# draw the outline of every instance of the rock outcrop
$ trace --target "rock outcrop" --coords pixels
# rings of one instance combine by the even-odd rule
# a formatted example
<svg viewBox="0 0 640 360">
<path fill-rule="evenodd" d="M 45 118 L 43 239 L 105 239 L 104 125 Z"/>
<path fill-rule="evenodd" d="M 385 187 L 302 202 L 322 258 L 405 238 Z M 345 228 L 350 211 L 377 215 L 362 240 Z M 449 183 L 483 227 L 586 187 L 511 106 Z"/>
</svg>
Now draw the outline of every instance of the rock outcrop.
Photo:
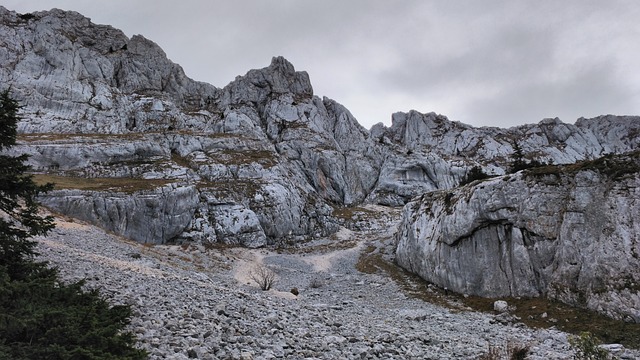
<svg viewBox="0 0 640 360">
<path fill-rule="evenodd" d="M 640 322 L 640 229 L 637 219 L 640 215 L 640 153 L 636 152 L 627 155 L 613 156 L 566 166 L 546 166 L 477 182 L 452 190 L 432 192 L 415 199 L 405 207 L 403 221 L 397 234 L 397 262 L 405 268 L 438 285 L 460 293 L 490 297 L 544 296 L 595 310 L 616 318 Z"/>
<path fill-rule="evenodd" d="M 574 125 L 564 123 L 557 119 L 545 119 L 537 124 L 524 125 L 507 129 L 488 127 L 477 128 L 449 120 L 444 116 L 433 113 L 423 114 L 416 111 L 406 113 L 400 112 L 393 114 L 391 128 L 378 123 L 371 130 L 371 136 L 374 142 L 385 145 L 386 154 L 379 181 L 370 198 L 376 201 L 393 205 L 404 204 L 412 198 L 428 191 L 451 188 L 457 186 L 473 166 L 479 166 L 486 174 L 499 175 L 505 174 L 513 159 L 517 146 L 526 160 L 554 164 L 569 164 L 585 160 L 593 160 L 609 154 L 618 154 L 640 149 L 640 116 L 602 116 L 591 119 L 580 118 Z"/>
<path fill-rule="evenodd" d="M 184 229 L 182 233 L 165 236 L 165 228 L 155 228 L 150 234 L 164 234 L 156 242 L 170 239 L 210 241 L 257 246 L 286 239 L 296 239 L 330 233 L 338 229 L 329 204 L 346 205 L 361 202 L 375 184 L 381 160 L 367 133 L 344 107 L 329 99 L 315 97 L 307 73 L 297 72 L 285 58 L 275 57 L 268 68 L 250 71 L 222 89 L 188 79 L 179 66 L 171 62 L 157 45 L 141 36 L 127 37 L 119 30 L 92 23 L 80 14 L 58 10 L 22 15 L 1 8 L 0 13 L 1 78 L 23 105 L 20 145 L 12 151 L 31 154 L 30 163 L 36 171 L 68 177 L 74 196 L 70 197 L 67 191 L 54 192 L 45 201 L 50 207 L 72 214 L 85 214 L 84 218 L 138 240 L 151 241 L 148 237 L 135 235 L 118 224 L 104 225 L 111 221 L 122 221 L 116 206 L 107 201 L 103 213 L 88 205 L 111 193 L 123 195 L 129 207 L 143 205 L 135 197 L 145 197 L 145 193 L 125 194 L 118 188 L 102 191 L 73 189 L 73 178 L 161 179 L 181 182 L 194 189 L 198 203 L 187 227 L 177 217 L 169 227 Z"/>
<path fill-rule="evenodd" d="M 150 190 L 131 193 L 107 191 L 85 192 L 77 190 L 61 190 L 41 197 L 41 203 L 45 205 L 58 210 L 67 215 L 93 223 L 105 229 L 142 243 L 160 244 L 168 242 L 181 235 L 190 223 L 198 205 L 198 199 L 195 186 L 182 186 L 175 184 L 170 184 Z"/>
</svg>

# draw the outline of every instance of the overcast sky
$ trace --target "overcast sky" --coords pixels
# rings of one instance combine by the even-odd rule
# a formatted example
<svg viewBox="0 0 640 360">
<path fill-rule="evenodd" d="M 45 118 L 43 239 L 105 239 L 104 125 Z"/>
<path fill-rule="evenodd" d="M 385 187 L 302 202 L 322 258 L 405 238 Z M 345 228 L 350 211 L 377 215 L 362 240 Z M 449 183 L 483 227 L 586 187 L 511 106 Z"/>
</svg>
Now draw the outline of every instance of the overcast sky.
<svg viewBox="0 0 640 360">
<path fill-rule="evenodd" d="M 181 65 L 189 77 L 221 87 L 251 69 L 268 66 L 273 55 L 283 55 L 299 70 L 308 71 L 316 95 L 329 97 L 345 105 L 365 128 L 382 121 L 389 126 L 392 112 L 412 110 L 441 113 L 454 120 L 478 126 L 509 126 L 537 122 L 546 117 L 558 117 L 571 124 L 580 116 L 591 117 L 603 114 L 640 115 L 640 3 L 636 0 L 553 0 L 522 1 L 512 0 L 443 1 L 415 0 L 236 0 L 230 1 L 208 0 L 119 0 L 99 1 L 77 0 L 2 0 L 3 7 L 23 13 L 54 8 L 78 11 L 96 23 L 112 25 L 130 35 L 141 34 L 159 44 L 171 60 Z"/>
</svg>

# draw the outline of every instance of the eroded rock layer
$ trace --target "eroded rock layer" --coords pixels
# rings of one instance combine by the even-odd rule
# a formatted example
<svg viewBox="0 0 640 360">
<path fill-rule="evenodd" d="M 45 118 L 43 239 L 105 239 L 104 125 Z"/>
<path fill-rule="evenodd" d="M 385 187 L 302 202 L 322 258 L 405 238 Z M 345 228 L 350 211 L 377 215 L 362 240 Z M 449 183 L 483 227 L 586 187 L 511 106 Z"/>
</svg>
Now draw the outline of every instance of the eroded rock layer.
<svg viewBox="0 0 640 360">
<path fill-rule="evenodd" d="M 460 293 L 490 297 L 544 296 L 602 312 L 616 318 L 640 322 L 640 226 L 637 221 L 640 216 L 640 153 L 636 152 L 628 155 L 614 156 L 567 166 L 545 166 L 470 184 L 453 190 L 428 193 L 405 206 L 403 221 L 397 234 L 397 263 L 433 283 Z"/>
</svg>

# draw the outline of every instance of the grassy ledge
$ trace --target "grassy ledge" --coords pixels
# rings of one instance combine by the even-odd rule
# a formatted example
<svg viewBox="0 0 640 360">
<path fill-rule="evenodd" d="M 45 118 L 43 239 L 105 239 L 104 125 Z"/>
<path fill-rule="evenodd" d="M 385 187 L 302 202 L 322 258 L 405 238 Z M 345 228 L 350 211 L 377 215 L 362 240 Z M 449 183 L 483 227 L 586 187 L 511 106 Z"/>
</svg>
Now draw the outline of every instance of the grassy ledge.
<svg viewBox="0 0 640 360">
<path fill-rule="evenodd" d="M 128 193 L 132 193 L 140 191 L 151 190 L 175 182 L 174 180 L 158 179 L 117 178 L 94 178 L 74 177 L 45 174 L 33 174 L 33 180 L 40 185 L 48 183 L 53 183 L 56 190 L 68 189 L 94 191 L 112 191 Z"/>
</svg>

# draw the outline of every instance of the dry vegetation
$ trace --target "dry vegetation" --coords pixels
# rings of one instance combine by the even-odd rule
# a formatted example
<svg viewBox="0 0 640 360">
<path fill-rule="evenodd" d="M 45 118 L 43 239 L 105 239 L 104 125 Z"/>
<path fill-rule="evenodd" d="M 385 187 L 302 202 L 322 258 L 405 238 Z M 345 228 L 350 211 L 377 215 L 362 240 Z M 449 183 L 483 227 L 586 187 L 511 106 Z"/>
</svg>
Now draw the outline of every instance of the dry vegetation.
<svg viewBox="0 0 640 360">
<path fill-rule="evenodd" d="M 505 345 L 501 347 L 497 346 L 489 346 L 487 353 L 479 357 L 478 360 L 524 360 L 527 356 L 530 351 L 530 346 L 521 344 L 513 341 L 508 341 Z"/>
<path fill-rule="evenodd" d="M 350 220 L 354 218 L 354 217 L 361 218 L 369 216 L 373 216 L 378 215 L 374 211 L 367 209 L 363 207 L 345 207 L 333 206 L 333 216 L 341 219 Z"/>
<path fill-rule="evenodd" d="M 567 165 L 547 165 L 529 169 L 526 174 L 532 176 L 556 175 L 565 174 L 574 174 L 580 171 L 591 170 L 596 171 L 602 174 L 606 175 L 615 180 L 620 179 L 629 174 L 637 174 L 640 170 L 640 150 L 626 154 L 620 155 L 609 154 L 594 160 L 582 161 Z"/>
<path fill-rule="evenodd" d="M 72 189 L 81 190 L 100 191 L 109 190 L 130 193 L 147 190 L 151 190 L 168 184 L 174 182 L 173 180 L 159 179 L 114 178 L 93 178 L 75 177 L 46 174 L 34 174 L 34 180 L 37 184 L 54 183 L 54 188 L 58 190 L 63 189 Z"/>
<path fill-rule="evenodd" d="M 277 158 L 273 152 L 266 150 L 236 150 L 226 149 L 221 151 L 209 154 L 218 162 L 225 165 L 244 165 L 253 163 L 257 163 L 267 168 L 274 167 L 277 163 Z"/>
<path fill-rule="evenodd" d="M 110 134 L 93 133 L 91 134 L 75 134 L 53 133 L 43 133 L 21 134 L 16 137 L 19 142 L 37 142 L 41 141 L 46 142 L 71 142 L 75 143 L 80 142 L 90 142 L 111 140 L 115 141 L 130 140 L 128 141 L 137 140 L 141 140 L 145 138 L 145 136 L 155 134 L 151 132 L 146 133 Z"/>
<path fill-rule="evenodd" d="M 265 265 L 257 265 L 250 273 L 249 275 L 252 280 L 257 283 L 260 288 L 264 291 L 270 290 L 276 280 L 276 274 L 272 269 Z"/>
</svg>

